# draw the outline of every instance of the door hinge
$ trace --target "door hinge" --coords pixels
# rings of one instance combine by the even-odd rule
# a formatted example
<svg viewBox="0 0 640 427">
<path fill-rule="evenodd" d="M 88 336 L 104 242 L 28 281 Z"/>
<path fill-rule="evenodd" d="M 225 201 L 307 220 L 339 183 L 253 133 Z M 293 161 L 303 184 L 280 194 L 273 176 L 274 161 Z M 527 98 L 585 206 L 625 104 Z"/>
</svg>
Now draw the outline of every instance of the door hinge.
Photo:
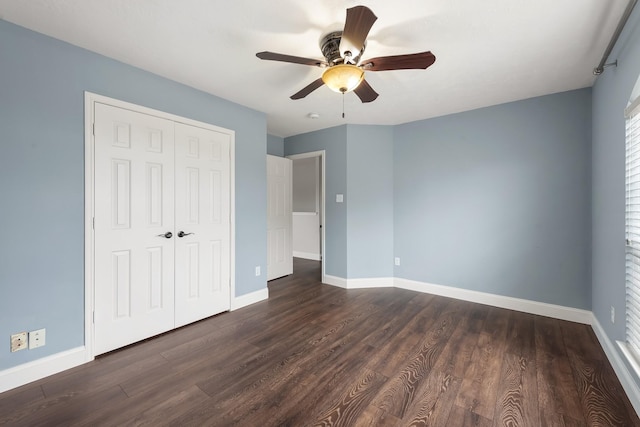
<svg viewBox="0 0 640 427">
<path fill-rule="evenodd" d="M 92 126 L 92 135 L 95 136 L 95 123 L 93 123 Z"/>
<path fill-rule="evenodd" d="M 95 229 L 95 217 L 93 217 L 92 220 L 92 227 L 94 231 Z"/>
<path fill-rule="evenodd" d="M 92 314 L 92 323 L 95 324 L 95 311 L 93 311 Z"/>
</svg>

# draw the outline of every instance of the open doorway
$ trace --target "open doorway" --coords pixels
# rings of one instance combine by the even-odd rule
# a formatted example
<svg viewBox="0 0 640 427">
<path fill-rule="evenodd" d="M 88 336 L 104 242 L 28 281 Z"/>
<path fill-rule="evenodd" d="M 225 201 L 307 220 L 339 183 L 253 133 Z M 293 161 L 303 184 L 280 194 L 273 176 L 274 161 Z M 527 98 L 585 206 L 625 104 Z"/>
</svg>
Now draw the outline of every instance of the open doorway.
<svg viewBox="0 0 640 427">
<path fill-rule="evenodd" d="M 321 280 L 325 282 L 325 265 L 322 261 L 326 259 L 325 231 L 327 226 L 325 212 L 325 150 L 286 156 L 293 161 L 292 168 L 292 180 L 293 234 L 292 238 L 294 258 L 311 261 L 322 262 L 321 275 Z M 294 262 L 294 273 L 296 264 Z"/>
</svg>

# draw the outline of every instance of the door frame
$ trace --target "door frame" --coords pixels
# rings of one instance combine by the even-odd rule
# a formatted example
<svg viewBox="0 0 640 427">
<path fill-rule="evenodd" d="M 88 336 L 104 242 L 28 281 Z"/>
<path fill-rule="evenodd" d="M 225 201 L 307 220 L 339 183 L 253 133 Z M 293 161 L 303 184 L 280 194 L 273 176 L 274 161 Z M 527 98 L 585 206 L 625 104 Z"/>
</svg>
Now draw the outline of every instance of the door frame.
<svg viewBox="0 0 640 427">
<path fill-rule="evenodd" d="M 95 239 L 93 225 L 94 221 L 94 183 L 94 141 L 93 128 L 95 113 L 95 103 L 100 103 L 149 115 L 218 132 L 230 134 L 230 213 L 230 285 L 230 307 L 234 307 L 233 300 L 235 296 L 235 146 L 235 131 L 150 108 L 85 91 L 84 96 L 84 123 L 85 127 L 84 146 L 84 153 L 85 169 L 84 176 L 85 186 L 84 221 L 85 225 L 84 252 L 84 265 L 85 275 L 84 279 L 85 305 L 85 361 L 90 361 L 95 358 L 94 343 L 94 252 Z"/>
<path fill-rule="evenodd" d="M 321 167 L 320 166 L 321 176 L 320 183 L 321 189 L 320 193 L 321 213 L 322 222 L 321 226 L 321 279 L 322 283 L 326 283 L 326 247 L 325 238 L 327 219 L 325 212 L 326 200 L 325 193 L 326 195 L 326 151 L 324 150 L 310 152 L 284 156 L 291 160 L 320 157 Z"/>
</svg>

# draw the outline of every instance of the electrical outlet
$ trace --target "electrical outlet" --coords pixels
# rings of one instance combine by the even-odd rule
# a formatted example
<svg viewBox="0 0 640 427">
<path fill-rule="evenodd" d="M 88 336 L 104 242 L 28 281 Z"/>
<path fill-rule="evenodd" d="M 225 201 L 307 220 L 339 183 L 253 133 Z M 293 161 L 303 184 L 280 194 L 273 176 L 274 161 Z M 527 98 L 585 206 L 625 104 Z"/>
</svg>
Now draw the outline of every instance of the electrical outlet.
<svg viewBox="0 0 640 427">
<path fill-rule="evenodd" d="M 27 332 L 22 332 L 12 335 L 11 336 L 11 352 L 15 352 L 21 350 L 27 349 L 28 344 L 27 341 Z"/>
<path fill-rule="evenodd" d="M 396 266 L 400 266 L 400 259 L 399 257 L 395 257 L 394 260 L 395 267 Z"/>
<path fill-rule="evenodd" d="M 614 306 L 611 306 L 611 310 L 610 314 L 611 318 L 611 322 L 612 324 L 615 323 L 615 310 Z"/>
<path fill-rule="evenodd" d="M 42 329 L 38 330 L 29 332 L 29 349 L 32 349 L 44 346 L 45 344 L 46 329 Z"/>
<path fill-rule="evenodd" d="M 255 269 L 255 276 L 260 276 L 261 274 L 261 270 L 260 266 L 256 266 Z"/>
</svg>

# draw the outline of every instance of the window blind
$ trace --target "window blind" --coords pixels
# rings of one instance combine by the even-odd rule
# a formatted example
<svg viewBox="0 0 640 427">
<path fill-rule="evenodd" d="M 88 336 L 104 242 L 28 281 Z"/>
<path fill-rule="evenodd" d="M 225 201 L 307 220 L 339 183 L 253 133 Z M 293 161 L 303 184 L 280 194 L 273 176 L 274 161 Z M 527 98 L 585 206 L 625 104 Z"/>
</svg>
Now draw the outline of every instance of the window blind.
<svg viewBox="0 0 640 427">
<path fill-rule="evenodd" d="M 626 340 L 637 360 L 640 360 L 640 107 L 639 102 L 634 101 L 626 111 L 626 130 L 625 181 L 626 201 L 625 218 L 626 250 L 625 260 L 626 270 Z"/>
</svg>

